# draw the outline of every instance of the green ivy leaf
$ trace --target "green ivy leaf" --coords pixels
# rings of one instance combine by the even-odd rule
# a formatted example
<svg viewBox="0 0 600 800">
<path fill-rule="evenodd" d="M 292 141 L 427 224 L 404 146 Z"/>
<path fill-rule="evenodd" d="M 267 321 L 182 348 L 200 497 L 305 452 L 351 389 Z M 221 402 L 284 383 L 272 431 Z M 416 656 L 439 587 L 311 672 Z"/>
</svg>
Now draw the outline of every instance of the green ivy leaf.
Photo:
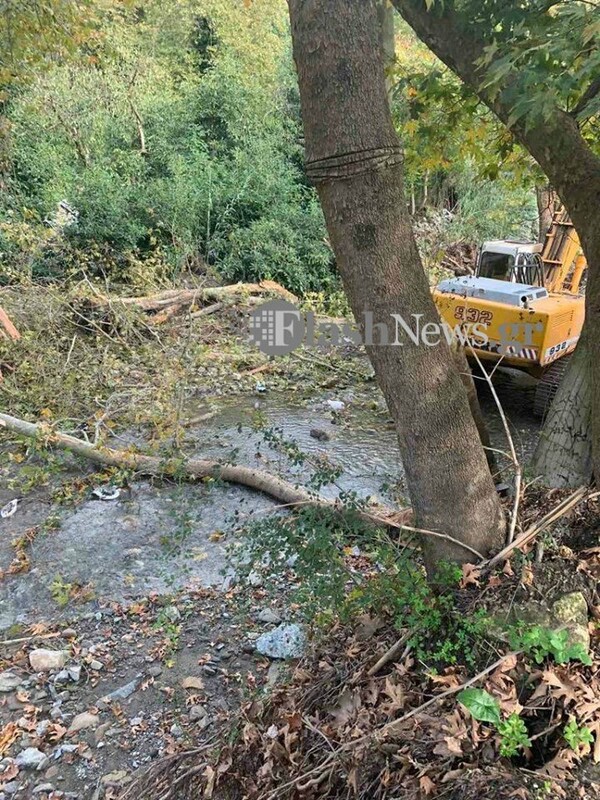
<svg viewBox="0 0 600 800">
<path fill-rule="evenodd" d="M 459 702 L 464 705 L 474 718 L 479 721 L 486 722 L 498 725 L 501 721 L 500 712 L 500 706 L 498 700 L 485 690 L 473 688 L 469 688 L 462 691 L 458 696 Z"/>
</svg>

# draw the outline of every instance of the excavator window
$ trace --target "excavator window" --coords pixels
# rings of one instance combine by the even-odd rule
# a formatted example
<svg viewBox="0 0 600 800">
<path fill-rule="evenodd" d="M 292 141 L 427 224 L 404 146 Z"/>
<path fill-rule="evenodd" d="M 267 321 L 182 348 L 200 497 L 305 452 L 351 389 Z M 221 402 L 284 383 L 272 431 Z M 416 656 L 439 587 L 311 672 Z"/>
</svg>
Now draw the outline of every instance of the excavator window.
<svg viewBox="0 0 600 800">
<path fill-rule="evenodd" d="M 484 251 L 481 255 L 478 273 L 478 277 L 489 278 L 523 284 L 530 286 L 544 286 L 543 266 L 539 254 L 529 253 L 518 253 L 516 260 L 513 255 L 491 251 Z"/>
<path fill-rule="evenodd" d="M 489 278 L 499 280 L 510 280 L 510 274 L 514 265 L 514 256 L 507 254 L 488 251 L 484 251 L 481 255 L 478 273 L 478 277 Z"/>
</svg>

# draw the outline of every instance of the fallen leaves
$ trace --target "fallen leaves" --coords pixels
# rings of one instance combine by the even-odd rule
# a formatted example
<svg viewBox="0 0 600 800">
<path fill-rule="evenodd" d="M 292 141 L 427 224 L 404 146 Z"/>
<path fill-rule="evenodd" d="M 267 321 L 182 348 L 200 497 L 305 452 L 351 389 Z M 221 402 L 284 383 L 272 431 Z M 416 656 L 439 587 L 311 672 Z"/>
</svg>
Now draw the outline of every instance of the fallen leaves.
<svg viewBox="0 0 600 800">
<path fill-rule="evenodd" d="M 19 728 L 14 722 L 8 722 L 0 731 L 0 756 L 4 755 L 12 744 L 19 738 L 20 734 Z"/>
</svg>

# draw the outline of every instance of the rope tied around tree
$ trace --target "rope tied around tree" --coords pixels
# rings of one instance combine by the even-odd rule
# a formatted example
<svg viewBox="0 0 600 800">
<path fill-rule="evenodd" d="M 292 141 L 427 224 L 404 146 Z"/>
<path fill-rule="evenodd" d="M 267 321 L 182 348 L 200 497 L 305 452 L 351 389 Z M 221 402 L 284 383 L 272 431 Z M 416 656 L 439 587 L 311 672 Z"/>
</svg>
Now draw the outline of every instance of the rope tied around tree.
<svg viewBox="0 0 600 800">
<path fill-rule="evenodd" d="M 327 156 L 323 158 L 307 161 L 305 165 L 306 175 L 313 184 L 321 183 L 332 180 L 346 179 L 361 175 L 365 173 L 395 167 L 402 167 L 404 160 L 403 148 L 398 144 L 388 146 L 372 148 Z"/>
</svg>

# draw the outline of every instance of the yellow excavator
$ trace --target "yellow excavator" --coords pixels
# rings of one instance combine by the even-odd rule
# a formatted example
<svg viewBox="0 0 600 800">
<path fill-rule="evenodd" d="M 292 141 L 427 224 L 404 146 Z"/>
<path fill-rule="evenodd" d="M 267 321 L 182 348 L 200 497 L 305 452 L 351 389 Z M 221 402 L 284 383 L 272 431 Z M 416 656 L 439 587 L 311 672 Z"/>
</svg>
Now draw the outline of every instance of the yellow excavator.
<svg viewBox="0 0 600 800">
<path fill-rule="evenodd" d="M 587 265 L 577 233 L 565 209 L 558 208 L 543 245 L 524 241 L 502 240 L 484 242 L 480 250 L 475 275 L 442 280 L 432 292 L 441 317 L 452 329 L 465 324 L 476 325 L 487 334 L 478 339 L 473 349 L 480 360 L 522 370 L 539 379 L 535 393 L 534 410 L 537 416 L 545 416 L 580 336 L 584 320 L 584 301 L 583 290 Z"/>
</svg>

